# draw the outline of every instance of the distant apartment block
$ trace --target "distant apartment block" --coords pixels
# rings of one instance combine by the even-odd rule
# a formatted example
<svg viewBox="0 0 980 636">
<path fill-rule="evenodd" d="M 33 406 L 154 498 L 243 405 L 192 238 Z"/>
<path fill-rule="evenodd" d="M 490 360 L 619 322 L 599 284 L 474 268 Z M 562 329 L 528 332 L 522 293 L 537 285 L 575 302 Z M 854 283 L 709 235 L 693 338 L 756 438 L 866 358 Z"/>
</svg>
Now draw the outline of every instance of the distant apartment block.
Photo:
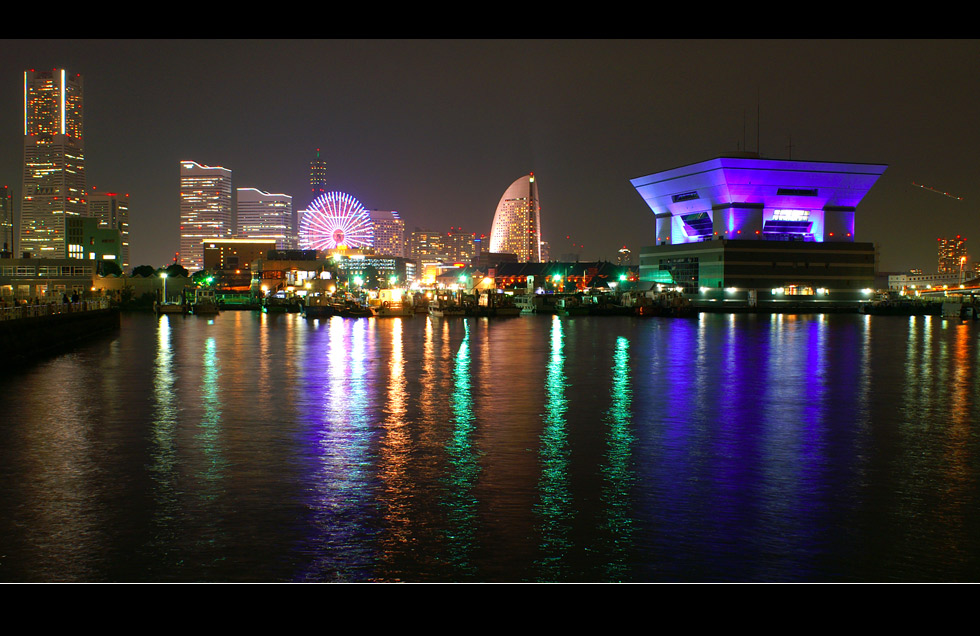
<svg viewBox="0 0 980 636">
<path fill-rule="evenodd" d="M 119 231 L 121 268 L 125 271 L 131 266 L 130 257 L 129 195 L 110 192 L 99 193 L 91 192 L 88 197 L 89 216 L 98 220 L 99 229 L 113 229 Z"/>
<path fill-rule="evenodd" d="M 296 249 L 297 235 L 294 220 L 292 199 L 291 195 L 270 193 L 254 188 L 238 188 L 237 215 L 237 239 L 265 239 L 274 240 L 276 249 Z"/>
<path fill-rule="evenodd" d="M 966 241 L 960 234 L 953 238 L 938 238 L 938 265 L 937 272 L 940 274 L 958 274 L 966 268 L 968 261 L 968 257 Z"/>
<path fill-rule="evenodd" d="M 374 249 L 377 254 L 398 257 L 403 257 L 405 253 L 405 222 L 400 217 L 397 211 L 390 211 L 370 210 L 369 215 L 374 227 Z"/>
</svg>

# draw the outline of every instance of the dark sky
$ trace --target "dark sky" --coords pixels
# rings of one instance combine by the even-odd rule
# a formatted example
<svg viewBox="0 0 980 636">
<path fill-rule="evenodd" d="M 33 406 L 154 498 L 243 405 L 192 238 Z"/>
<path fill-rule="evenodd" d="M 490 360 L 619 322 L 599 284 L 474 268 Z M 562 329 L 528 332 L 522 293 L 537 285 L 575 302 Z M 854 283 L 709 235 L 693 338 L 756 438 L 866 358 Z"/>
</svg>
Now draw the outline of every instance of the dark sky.
<svg viewBox="0 0 980 636">
<path fill-rule="evenodd" d="M 980 41 L 638 41 L 634 40 L 346 41 L 4 41 L 0 43 L 0 182 L 20 191 L 24 69 L 65 67 L 84 76 L 87 184 L 131 194 L 132 264 L 164 265 L 178 247 L 178 161 L 189 160 L 232 169 L 234 186 L 292 194 L 297 208 L 306 205 L 308 165 L 315 147 L 321 148 L 329 170 L 329 187 L 353 194 L 369 209 L 398 209 L 408 229 L 461 227 L 488 234 L 498 199 L 512 181 L 533 170 L 539 182 L 544 240 L 551 242 L 553 258 L 584 242 L 583 259 L 612 258 L 623 243 L 634 249 L 653 243 L 654 218 L 628 179 L 714 157 L 742 146 L 756 150 L 756 106 L 761 110 L 760 147 L 763 157 L 784 158 L 798 159 L 889 164 L 888 169 L 858 209 L 857 240 L 879 242 L 883 271 L 916 267 L 935 272 L 937 236 L 963 234 L 980 259 L 980 181 L 975 177 L 980 163 L 980 85 L 977 78 Z M 962 197 L 962 202 L 912 186 L 913 180 Z"/>
</svg>

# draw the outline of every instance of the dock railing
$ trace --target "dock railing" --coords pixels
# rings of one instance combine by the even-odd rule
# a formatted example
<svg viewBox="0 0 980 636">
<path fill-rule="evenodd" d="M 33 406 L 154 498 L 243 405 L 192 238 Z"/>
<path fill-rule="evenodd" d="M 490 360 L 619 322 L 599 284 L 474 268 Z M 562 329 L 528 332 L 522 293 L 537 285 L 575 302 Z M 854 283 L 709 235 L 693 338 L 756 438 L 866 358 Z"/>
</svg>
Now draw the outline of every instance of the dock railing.
<svg viewBox="0 0 980 636">
<path fill-rule="evenodd" d="M 82 300 L 72 303 L 55 303 L 26 304 L 7 307 L 0 307 L 0 321 L 28 319 L 59 314 L 104 310 L 109 309 L 110 305 L 108 298 L 99 298 L 101 299 Z"/>
</svg>

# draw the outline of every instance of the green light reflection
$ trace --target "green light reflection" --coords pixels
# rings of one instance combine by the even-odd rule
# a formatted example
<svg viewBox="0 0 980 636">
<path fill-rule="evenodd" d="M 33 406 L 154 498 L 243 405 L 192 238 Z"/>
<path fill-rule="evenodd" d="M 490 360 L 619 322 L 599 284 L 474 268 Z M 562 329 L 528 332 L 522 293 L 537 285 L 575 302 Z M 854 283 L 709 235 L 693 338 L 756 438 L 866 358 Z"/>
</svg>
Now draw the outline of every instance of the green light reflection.
<svg viewBox="0 0 980 636">
<path fill-rule="evenodd" d="M 612 369 L 611 404 L 605 419 L 608 425 L 606 463 L 601 469 L 603 480 L 601 494 L 605 516 L 600 527 L 607 556 L 605 560 L 605 580 L 622 580 L 629 575 L 628 551 L 633 542 L 634 520 L 631 515 L 630 496 L 635 477 L 632 465 L 632 450 L 635 439 L 631 431 L 631 411 L 632 391 L 629 364 L 629 339 L 618 336 Z"/>
<path fill-rule="evenodd" d="M 572 520 L 574 515 L 569 480 L 570 453 L 565 418 L 568 401 L 565 395 L 566 376 L 564 370 L 565 361 L 563 324 L 557 315 L 552 320 L 551 354 L 546 377 L 546 395 L 544 428 L 541 437 L 540 457 L 542 472 L 539 480 L 540 502 L 535 509 L 541 520 L 541 542 L 539 548 L 542 555 L 537 562 L 540 580 L 552 581 L 565 579 L 568 572 L 566 556 L 572 546 L 570 537 Z"/>
<path fill-rule="evenodd" d="M 203 409 L 200 431 L 196 438 L 201 443 L 201 447 L 206 459 L 199 474 L 200 478 L 215 485 L 223 477 L 228 461 L 224 458 L 221 446 L 221 429 L 222 407 L 218 382 L 220 375 L 220 363 L 217 353 L 217 347 L 215 337 L 209 337 L 205 344 L 202 363 L 201 401 Z M 202 498 L 209 500 L 215 499 L 221 492 L 213 488 L 202 490 Z"/>
<path fill-rule="evenodd" d="M 470 371 L 471 360 L 469 319 L 464 319 L 465 336 L 454 359 L 453 380 L 453 392 L 451 401 L 453 425 L 446 447 L 448 459 L 444 505 L 448 508 L 449 533 L 447 537 L 449 558 L 457 577 L 476 576 L 477 569 L 471 559 L 474 546 L 474 536 L 478 502 L 473 492 L 480 472 L 478 456 L 473 447 L 472 437 L 475 429 Z"/>
</svg>

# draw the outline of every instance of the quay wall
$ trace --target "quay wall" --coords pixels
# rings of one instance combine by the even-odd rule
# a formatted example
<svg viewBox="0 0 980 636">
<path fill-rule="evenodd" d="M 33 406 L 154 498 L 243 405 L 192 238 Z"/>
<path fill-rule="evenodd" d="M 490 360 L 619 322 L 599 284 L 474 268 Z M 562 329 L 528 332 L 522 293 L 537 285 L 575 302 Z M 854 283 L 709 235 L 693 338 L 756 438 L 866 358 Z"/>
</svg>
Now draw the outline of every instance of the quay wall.
<svg viewBox="0 0 980 636">
<path fill-rule="evenodd" d="M 5 361 L 14 358 L 27 358 L 57 350 L 94 336 L 120 328 L 120 313 L 118 309 L 107 309 L 69 312 L 0 321 L 0 359 Z"/>
<path fill-rule="evenodd" d="M 853 302 L 824 303 L 818 302 L 771 302 L 761 301 L 755 306 L 750 306 L 746 301 L 724 302 L 709 302 L 695 300 L 691 301 L 697 311 L 708 313 L 747 313 L 770 314 L 798 314 L 821 313 L 859 313 L 859 303 Z"/>
</svg>

